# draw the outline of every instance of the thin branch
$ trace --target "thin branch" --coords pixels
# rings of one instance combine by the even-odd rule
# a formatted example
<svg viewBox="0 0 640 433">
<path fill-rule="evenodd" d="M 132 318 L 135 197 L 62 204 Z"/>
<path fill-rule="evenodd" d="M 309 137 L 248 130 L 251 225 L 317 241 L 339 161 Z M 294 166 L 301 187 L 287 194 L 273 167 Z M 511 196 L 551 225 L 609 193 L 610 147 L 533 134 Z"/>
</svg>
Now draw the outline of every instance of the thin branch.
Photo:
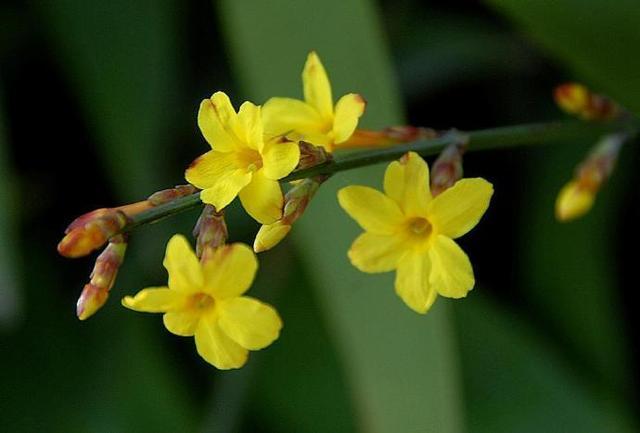
<svg viewBox="0 0 640 433">
<path fill-rule="evenodd" d="M 330 175 L 343 171 L 398 159 L 407 152 L 412 151 L 424 156 L 435 155 L 449 144 L 458 142 L 463 138 L 468 140 L 468 151 L 486 150 L 517 147 L 528 145 L 541 145 L 559 141 L 580 139 L 593 140 L 604 134 L 638 127 L 630 122 L 612 122 L 604 124 L 592 124 L 575 121 L 527 124 L 465 132 L 453 130 L 433 139 L 426 139 L 411 143 L 391 146 L 380 149 L 366 150 L 340 157 L 326 163 L 306 169 L 295 171 L 279 181 L 286 182 L 321 175 Z M 194 208 L 202 204 L 199 192 L 155 207 L 131 217 L 123 232 L 129 232 L 142 225 L 155 222 L 165 218 Z"/>
</svg>

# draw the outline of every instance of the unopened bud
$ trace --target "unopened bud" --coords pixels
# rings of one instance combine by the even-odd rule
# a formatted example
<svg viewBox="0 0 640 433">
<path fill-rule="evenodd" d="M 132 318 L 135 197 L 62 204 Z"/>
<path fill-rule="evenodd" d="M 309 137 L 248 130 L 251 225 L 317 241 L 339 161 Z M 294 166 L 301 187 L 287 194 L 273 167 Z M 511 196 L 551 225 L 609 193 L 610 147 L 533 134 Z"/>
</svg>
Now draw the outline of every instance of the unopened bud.
<svg viewBox="0 0 640 433">
<path fill-rule="evenodd" d="M 330 154 L 322 147 L 318 146 L 302 141 L 298 143 L 300 151 L 300 159 L 298 164 L 297 169 L 300 170 L 320 165 L 325 163 L 332 158 Z"/>
<path fill-rule="evenodd" d="M 336 149 L 344 149 L 370 147 L 379 147 L 411 142 L 426 139 L 432 139 L 437 137 L 438 133 L 434 130 L 429 128 L 417 127 L 406 125 L 401 126 L 394 126 L 379 130 L 373 130 L 357 129 L 347 141 L 336 145 Z"/>
<path fill-rule="evenodd" d="M 431 192 L 434 197 L 438 195 L 455 184 L 463 175 L 462 157 L 466 149 L 467 138 L 461 135 L 459 140 L 446 146 L 434 163 L 431 170 Z"/>
<path fill-rule="evenodd" d="M 126 215 L 121 211 L 113 209 L 100 209 L 84 215 L 74 220 L 65 232 L 65 236 L 58 245 L 57 249 L 60 254 L 66 257 L 73 258 L 84 256 L 99 248 L 113 236 L 117 234 L 126 226 L 128 219 Z"/>
<path fill-rule="evenodd" d="M 295 221 L 301 217 L 313 197 L 320 186 L 328 177 L 326 176 L 317 176 L 313 178 L 307 178 L 295 184 L 285 195 L 283 213 L 281 219 L 271 224 L 262 226 L 259 231 L 254 242 L 254 252 L 262 252 L 271 249 L 286 237 Z"/>
<path fill-rule="evenodd" d="M 178 198 L 190 195 L 195 193 L 199 190 L 197 188 L 191 185 L 178 185 L 176 187 L 159 191 L 155 193 L 148 197 L 148 201 L 154 206 L 156 206 L 176 200 Z"/>
<path fill-rule="evenodd" d="M 605 96 L 591 92 L 588 88 L 583 85 L 576 83 L 568 83 L 558 86 L 554 90 L 554 98 L 559 107 L 569 114 L 576 116 L 585 120 L 598 121 L 604 121 L 611 120 L 619 116 L 624 111 L 616 102 Z"/>
<path fill-rule="evenodd" d="M 578 218 L 584 215 L 592 208 L 598 191 L 611 174 L 615 166 L 621 146 L 628 137 L 626 133 L 605 135 L 596 145 L 584 161 L 577 167 L 575 177 L 565 185 L 559 193 L 556 202 L 555 211 L 557 219 L 564 222 Z"/>
<path fill-rule="evenodd" d="M 127 246 L 126 241 L 123 236 L 117 236 L 111 240 L 106 248 L 97 258 L 92 272 L 90 278 L 90 282 L 85 285 L 77 303 L 76 313 L 80 320 L 84 320 L 91 316 L 104 305 L 108 297 L 109 292 L 113 286 L 119 269 L 123 262 Z"/>
<path fill-rule="evenodd" d="M 209 205 L 205 205 L 194 229 L 193 234 L 196 239 L 196 253 L 198 257 L 204 260 L 207 252 L 212 252 L 217 248 L 225 244 L 228 238 L 228 232 L 224 217 L 224 211 L 216 212 L 215 206 Z"/>
</svg>

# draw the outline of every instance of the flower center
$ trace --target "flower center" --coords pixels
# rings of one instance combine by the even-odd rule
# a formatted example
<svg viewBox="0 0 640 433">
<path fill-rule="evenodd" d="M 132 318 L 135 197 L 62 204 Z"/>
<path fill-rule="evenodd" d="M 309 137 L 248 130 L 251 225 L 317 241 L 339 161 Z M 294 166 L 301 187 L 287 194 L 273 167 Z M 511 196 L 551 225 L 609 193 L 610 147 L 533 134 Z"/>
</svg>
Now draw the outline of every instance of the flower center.
<svg viewBox="0 0 640 433">
<path fill-rule="evenodd" d="M 427 238 L 431 234 L 432 230 L 432 226 L 426 218 L 416 217 L 408 220 L 408 228 L 410 233 L 414 236 L 422 238 Z"/>
<path fill-rule="evenodd" d="M 212 307 L 215 303 L 214 299 L 211 296 L 204 293 L 198 293 L 191 296 L 190 301 L 191 306 L 196 309 L 200 310 L 204 310 Z"/>
<path fill-rule="evenodd" d="M 251 149 L 244 149 L 238 153 L 238 160 L 240 167 L 244 168 L 249 172 L 254 172 L 260 169 L 263 165 L 262 157 L 258 151 Z"/>
</svg>

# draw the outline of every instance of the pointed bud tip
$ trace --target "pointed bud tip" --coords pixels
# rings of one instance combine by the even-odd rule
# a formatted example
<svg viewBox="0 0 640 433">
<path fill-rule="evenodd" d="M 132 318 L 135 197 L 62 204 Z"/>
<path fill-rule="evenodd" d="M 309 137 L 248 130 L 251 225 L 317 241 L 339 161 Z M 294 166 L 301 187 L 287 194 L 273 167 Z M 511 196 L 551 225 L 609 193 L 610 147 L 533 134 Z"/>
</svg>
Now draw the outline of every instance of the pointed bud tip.
<svg viewBox="0 0 640 433">
<path fill-rule="evenodd" d="M 283 223 L 279 221 L 269 225 L 263 225 L 256 236 L 253 246 L 254 252 L 258 253 L 270 250 L 283 240 L 291 230 L 291 225 Z"/>
<path fill-rule="evenodd" d="M 76 313 L 79 320 L 83 321 L 87 319 L 97 312 L 105 303 L 108 297 L 108 292 L 101 289 L 91 284 L 86 284 L 77 302 Z"/>
<path fill-rule="evenodd" d="M 562 188 L 556 200 L 555 213 L 556 218 L 561 222 L 568 222 L 579 218 L 585 215 L 592 207 L 595 200 L 595 193 L 579 186 L 575 181 L 571 181 Z"/>
</svg>

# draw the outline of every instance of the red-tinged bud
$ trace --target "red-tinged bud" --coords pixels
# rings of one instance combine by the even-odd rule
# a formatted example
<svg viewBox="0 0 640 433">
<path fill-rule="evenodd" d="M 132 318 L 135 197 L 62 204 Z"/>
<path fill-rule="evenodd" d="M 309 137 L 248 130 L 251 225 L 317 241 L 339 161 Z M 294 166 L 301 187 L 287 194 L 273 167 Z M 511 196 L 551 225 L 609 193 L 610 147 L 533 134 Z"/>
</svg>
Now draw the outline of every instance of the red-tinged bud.
<svg viewBox="0 0 640 433">
<path fill-rule="evenodd" d="M 159 191 L 155 193 L 148 197 L 148 201 L 154 206 L 156 206 L 176 200 L 178 198 L 190 195 L 195 193 L 199 190 L 197 188 L 191 185 L 178 185 L 176 187 Z"/>
<path fill-rule="evenodd" d="M 113 286 L 119 269 L 123 262 L 127 246 L 125 238 L 121 235 L 113 238 L 105 249 L 97 258 L 92 272 L 90 278 L 90 282 L 86 284 L 78 300 L 76 312 L 79 319 L 84 320 L 92 315 L 103 306 L 107 299 L 109 292 Z"/>
<path fill-rule="evenodd" d="M 208 253 L 212 252 L 219 247 L 225 244 L 228 238 L 228 232 L 224 217 L 224 211 L 216 212 L 215 207 L 210 205 L 205 205 L 192 234 L 196 237 L 196 255 L 204 261 Z"/>
<path fill-rule="evenodd" d="M 462 157 L 466 149 L 468 139 L 460 134 L 460 139 L 444 148 L 434 163 L 431 170 L 431 192 L 434 197 L 438 195 L 455 184 L 463 175 Z"/>
<path fill-rule="evenodd" d="M 317 177 L 305 179 L 297 183 L 285 194 L 284 201 L 283 215 L 281 219 L 271 224 L 262 226 L 256 236 L 254 243 L 254 251 L 258 253 L 268 250 L 272 248 L 285 238 L 290 231 L 293 223 L 301 217 L 311 200 L 322 183 L 329 178 L 326 176 L 315 176 Z"/>
<path fill-rule="evenodd" d="M 577 167 L 574 178 L 563 187 L 557 197 L 555 211 L 557 219 L 564 222 L 579 218 L 588 212 L 594 204 L 597 193 L 605 182 L 610 176 L 615 166 L 621 147 L 627 139 L 629 135 L 622 133 L 606 135 L 596 145 L 583 162 Z"/>
<path fill-rule="evenodd" d="M 300 159 L 296 170 L 300 170 L 316 166 L 327 162 L 333 158 L 323 147 L 313 145 L 313 144 L 302 141 L 298 143 L 300 150 Z"/>
<path fill-rule="evenodd" d="M 432 129 L 406 125 L 404 126 L 395 126 L 386 128 L 378 131 L 361 129 L 357 129 L 347 141 L 336 145 L 336 149 L 347 149 L 373 147 L 380 147 L 416 141 L 424 139 L 430 139 L 438 137 L 438 133 Z"/>
<path fill-rule="evenodd" d="M 128 218 L 122 211 L 113 209 L 100 209 L 84 215 L 75 220 L 69 227 L 66 232 L 66 236 L 62 239 L 57 248 L 59 253 L 66 257 L 75 258 L 84 256 L 99 248 L 113 236 L 119 233 L 127 224 Z"/>
<path fill-rule="evenodd" d="M 591 92 L 587 87 L 577 83 L 568 83 L 558 86 L 554 90 L 554 98 L 558 106 L 569 114 L 591 121 L 606 121 L 614 119 L 620 116 L 624 111 L 616 102 L 605 96 Z"/>
</svg>

